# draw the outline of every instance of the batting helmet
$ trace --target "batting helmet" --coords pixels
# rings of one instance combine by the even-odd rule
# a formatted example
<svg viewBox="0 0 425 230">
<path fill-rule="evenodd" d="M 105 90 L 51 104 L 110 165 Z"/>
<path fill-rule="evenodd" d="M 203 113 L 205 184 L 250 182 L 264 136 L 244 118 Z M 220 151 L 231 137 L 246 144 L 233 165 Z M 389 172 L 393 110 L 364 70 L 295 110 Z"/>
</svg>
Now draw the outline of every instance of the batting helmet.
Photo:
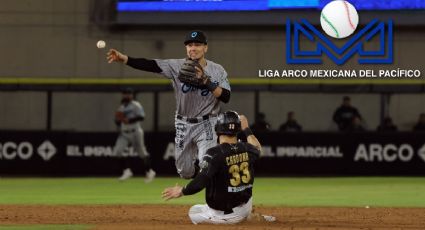
<svg viewBox="0 0 425 230">
<path fill-rule="evenodd" d="M 134 94 L 134 89 L 130 87 L 127 87 L 122 90 L 122 94 Z"/>
<path fill-rule="evenodd" d="M 219 135 L 226 135 L 233 136 L 237 135 L 237 133 L 241 131 L 241 123 L 240 118 L 238 113 L 234 111 L 227 111 L 223 113 L 221 113 L 218 117 L 217 123 L 215 126 L 215 130 L 218 136 Z"/>
</svg>

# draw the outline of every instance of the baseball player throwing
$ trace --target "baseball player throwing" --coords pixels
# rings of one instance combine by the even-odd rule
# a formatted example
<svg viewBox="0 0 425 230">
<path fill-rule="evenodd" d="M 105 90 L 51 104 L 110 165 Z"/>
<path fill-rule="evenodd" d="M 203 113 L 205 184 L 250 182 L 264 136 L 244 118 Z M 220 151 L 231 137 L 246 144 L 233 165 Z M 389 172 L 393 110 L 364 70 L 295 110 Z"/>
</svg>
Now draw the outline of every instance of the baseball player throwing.
<svg viewBox="0 0 425 230">
<path fill-rule="evenodd" d="M 220 108 L 220 101 L 227 103 L 230 99 L 230 88 L 226 72 L 222 66 L 204 58 L 208 50 L 207 39 L 204 33 L 200 31 L 192 31 L 185 38 L 184 43 L 186 50 L 187 58 L 181 59 L 159 59 L 151 60 L 143 58 L 133 58 L 123 54 L 113 49 L 109 50 L 107 57 L 109 63 L 116 62 L 121 62 L 137 69 L 161 74 L 171 80 L 174 88 L 177 107 L 175 117 L 175 126 L 176 130 L 175 143 L 175 155 L 177 172 L 184 178 L 192 178 L 197 174 L 199 166 L 196 164 L 196 160 L 202 160 L 206 150 L 216 145 L 217 141 L 217 137 L 213 130 Z"/>
<path fill-rule="evenodd" d="M 132 145 L 134 149 L 139 155 L 143 159 L 146 173 L 145 182 L 148 183 L 152 181 L 156 174 L 151 167 L 150 156 L 146 149 L 144 141 L 144 133 L 142 128 L 140 122 L 144 120 L 145 114 L 144 110 L 140 103 L 134 100 L 133 101 L 134 93 L 131 88 L 128 88 L 123 91 L 122 102 L 115 114 L 115 123 L 120 126 L 120 132 L 113 150 L 114 155 L 121 156 L 124 150 L 130 145 Z M 126 159 L 122 159 L 125 167 L 122 175 L 118 180 L 125 180 L 133 176 L 133 174 Z"/>
<path fill-rule="evenodd" d="M 261 146 L 258 140 L 252 133 L 248 126 L 248 120 L 243 116 L 239 117 L 237 113 L 233 111 L 229 111 L 219 115 L 215 130 L 219 139 L 219 145 L 208 150 L 201 163 L 201 170 L 199 174 L 184 187 L 178 186 L 166 188 L 162 193 L 162 197 L 167 200 L 197 193 L 206 188 L 206 205 L 193 205 L 189 211 L 189 217 L 194 224 L 206 223 L 221 224 L 233 224 L 241 222 L 251 214 L 252 208 L 252 189 L 254 181 L 254 163 L 260 157 Z M 238 142 L 237 137 L 237 133 L 243 129 L 249 143 L 242 142 Z"/>
</svg>

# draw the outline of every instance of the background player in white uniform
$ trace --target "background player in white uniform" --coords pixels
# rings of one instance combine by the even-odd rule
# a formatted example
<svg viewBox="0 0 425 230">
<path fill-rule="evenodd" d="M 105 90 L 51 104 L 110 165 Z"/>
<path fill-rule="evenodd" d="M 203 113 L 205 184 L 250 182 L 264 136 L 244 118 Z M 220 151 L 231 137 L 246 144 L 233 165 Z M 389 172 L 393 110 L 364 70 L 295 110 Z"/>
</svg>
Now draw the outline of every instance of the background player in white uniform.
<svg viewBox="0 0 425 230">
<path fill-rule="evenodd" d="M 195 205 L 190 208 L 189 213 L 189 217 L 194 224 L 206 223 L 221 224 L 233 224 L 241 222 L 250 216 L 252 209 L 252 191 L 254 180 L 254 165 L 256 161 L 260 156 L 261 146 L 256 137 L 253 135 L 248 126 L 248 122 L 244 116 L 240 117 L 235 111 L 229 111 L 219 115 L 215 130 L 219 136 L 219 145 L 208 150 L 203 159 L 200 173 L 188 184 L 184 187 L 178 186 L 166 188 L 162 193 L 162 197 L 167 200 L 180 197 L 184 195 L 192 195 L 206 188 L 205 195 L 207 204 L 203 205 Z M 249 143 L 242 142 L 238 142 L 237 135 L 243 129 Z M 264 220 L 270 221 L 274 221 L 274 217 L 268 216 L 263 216 Z"/>
<path fill-rule="evenodd" d="M 126 88 L 123 92 L 121 104 L 115 114 L 115 123 L 120 126 L 120 133 L 114 147 L 114 155 L 121 156 L 124 150 L 131 145 L 136 153 L 137 152 L 144 162 L 144 166 L 146 174 L 145 182 L 148 183 L 152 181 L 156 174 L 151 167 L 150 156 L 146 149 L 144 141 L 144 133 L 140 123 L 144 120 L 145 114 L 144 110 L 140 103 L 134 100 L 134 91 L 130 88 Z M 124 166 L 123 174 L 118 180 L 125 180 L 133 176 L 133 172 L 129 166 L 128 158 L 122 158 L 122 162 Z"/>
<path fill-rule="evenodd" d="M 204 58 L 208 50 L 207 39 L 204 33 L 200 31 L 192 31 L 185 37 L 184 44 L 186 48 L 187 57 L 198 62 L 202 68 L 201 72 L 208 76 L 211 84 L 204 88 L 191 85 L 180 81 L 178 76 L 185 59 L 168 59 L 164 60 L 160 59 L 151 60 L 143 58 L 132 58 L 113 49 L 108 52 L 107 57 L 109 63 L 114 62 L 122 62 L 134 68 L 142 70 L 161 74 L 171 80 L 174 88 L 177 107 L 175 117 L 175 126 L 176 130 L 175 143 L 175 150 L 176 168 L 181 177 L 186 178 L 191 178 L 195 176 L 198 171 L 196 161 L 197 159 L 201 161 L 206 150 L 216 145 L 217 141 L 217 136 L 213 130 L 220 108 L 220 101 L 227 103 L 230 99 L 230 86 L 227 78 L 227 74 L 222 66 Z"/>
</svg>

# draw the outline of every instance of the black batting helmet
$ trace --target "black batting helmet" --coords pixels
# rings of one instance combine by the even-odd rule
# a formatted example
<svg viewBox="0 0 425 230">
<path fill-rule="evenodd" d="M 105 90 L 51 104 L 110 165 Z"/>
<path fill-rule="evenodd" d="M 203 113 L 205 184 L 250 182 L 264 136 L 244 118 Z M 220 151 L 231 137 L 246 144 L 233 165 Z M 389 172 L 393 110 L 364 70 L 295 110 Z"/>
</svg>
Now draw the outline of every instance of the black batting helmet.
<svg viewBox="0 0 425 230">
<path fill-rule="evenodd" d="M 238 113 L 234 111 L 227 111 L 223 113 L 221 113 L 218 117 L 217 123 L 215 126 L 215 130 L 218 136 L 219 135 L 226 135 L 233 136 L 237 135 L 237 133 L 241 131 L 241 123 L 240 118 Z"/>
<path fill-rule="evenodd" d="M 134 94 L 134 89 L 130 87 L 127 87 L 122 90 L 122 94 Z"/>
</svg>

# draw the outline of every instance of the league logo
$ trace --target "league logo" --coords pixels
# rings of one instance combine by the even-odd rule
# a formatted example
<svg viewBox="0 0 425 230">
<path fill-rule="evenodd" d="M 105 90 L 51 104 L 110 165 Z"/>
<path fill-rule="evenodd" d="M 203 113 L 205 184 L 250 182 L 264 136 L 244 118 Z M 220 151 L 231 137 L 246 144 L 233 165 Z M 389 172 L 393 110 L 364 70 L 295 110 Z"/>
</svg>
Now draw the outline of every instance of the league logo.
<svg viewBox="0 0 425 230">
<path fill-rule="evenodd" d="M 336 0 L 327 4 L 322 10 L 320 20 L 322 28 L 329 37 L 323 34 L 311 24 L 307 20 L 303 19 L 299 22 L 288 19 L 286 23 L 286 59 L 288 64 L 322 64 L 323 54 L 326 54 L 332 61 L 338 65 L 342 65 L 354 55 L 358 54 L 358 63 L 363 64 L 391 64 L 393 61 L 393 24 L 392 19 L 384 22 L 374 19 L 352 36 L 348 37 L 355 32 L 359 19 L 357 12 L 353 5 L 344 0 Z M 309 42 L 315 44 L 315 50 L 302 50 L 300 36 L 308 38 L 302 42 Z M 379 35 L 379 49 L 367 50 L 366 44 Z M 345 38 L 349 39 L 341 48 L 333 43 L 334 39 L 344 39 Z"/>
</svg>

